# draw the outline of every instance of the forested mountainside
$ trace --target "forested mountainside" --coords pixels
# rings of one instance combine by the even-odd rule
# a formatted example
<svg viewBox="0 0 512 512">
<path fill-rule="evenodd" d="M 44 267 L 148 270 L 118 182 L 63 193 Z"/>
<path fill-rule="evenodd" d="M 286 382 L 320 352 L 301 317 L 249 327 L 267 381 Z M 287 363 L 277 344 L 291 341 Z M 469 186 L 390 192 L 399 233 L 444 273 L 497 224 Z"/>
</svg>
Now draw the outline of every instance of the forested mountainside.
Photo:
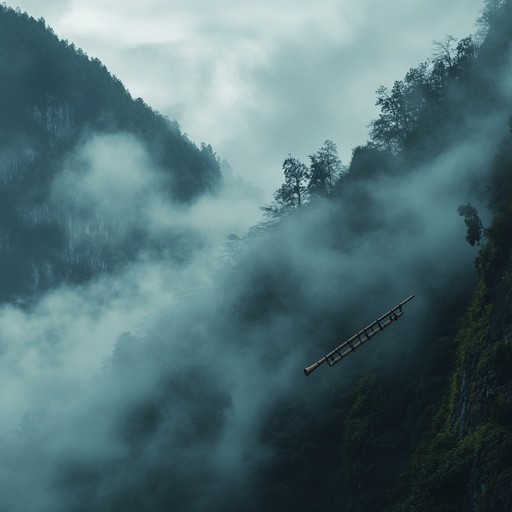
<svg viewBox="0 0 512 512">
<path fill-rule="evenodd" d="M 405 373 L 392 376 L 371 372 L 359 381 L 351 399 L 341 439 L 342 510 L 432 511 L 506 511 L 512 506 L 512 290 L 512 136 L 503 116 L 511 119 L 512 109 L 509 87 L 512 40 L 512 2 L 485 2 L 481 23 L 486 32 L 480 45 L 469 39 L 457 42 L 449 38 L 437 44 L 433 62 L 413 69 L 389 91 L 380 90 L 377 102 L 383 110 L 380 118 L 373 123 L 370 147 L 355 150 L 350 173 L 338 182 L 340 197 L 347 202 L 346 191 L 352 189 L 345 184 L 377 169 L 403 169 L 431 158 L 432 153 L 452 144 L 454 138 L 469 136 L 469 131 L 484 123 L 500 127 L 497 132 L 481 135 L 496 138 L 488 161 L 472 184 L 473 191 L 480 189 L 493 218 L 486 228 L 478 218 L 467 219 L 467 241 L 481 246 L 475 261 L 478 283 L 468 310 L 464 312 L 465 299 L 448 306 L 441 296 L 418 359 Z M 489 121 L 489 113 L 494 112 L 500 122 Z M 402 160 L 398 167 L 389 161 Z"/>
<path fill-rule="evenodd" d="M 113 268 L 135 257 L 141 248 L 153 244 L 155 251 L 171 247 L 173 234 L 169 232 L 166 244 L 152 236 L 143 222 L 127 233 L 119 233 L 116 216 L 99 209 L 85 212 L 77 203 L 65 198 L 55 188 L 55 178 L 64 167 L 83 174 L 96 163 L 89 150 L 99 144 L 103 150 L 104 164 L 130 181 L 130 167 L 135 159 L 146 159 L 143 165 L 159 172 L 159 189 L 165 191 L 170 201 L 189 202 L 219 186 L 220 178 L 219 165 L 210 147 L 198 148 L 182 134 L 176 122 L 172 122 L 153 110 L 141 98 L 133 99 L 120 80 L 110 74 L 98 59 L 90 58 L 71 43 L 59 39 L 42 19 L 36 21 L 25 14 L 0 5 L 0 155 L 1 207 L 0 250 L 1 300 L 23 299 L 34 292 L 51 288 L 64 281 L 82 282 L 98 272 Z M 125 161 L 109 161 L 108 147 L 116 144 L 126 146 Z M 76 197 L 83 193 L 74 179 L 60 186 L 74 188 Z M 132 210 L 140 210 L 145 206 L 133 197 Z M 122 192 L 121 187 L 114 187 L 105 192 L 114 195 Z"/>
<path fill-rule="evenodd" d="M 488 0 L 484 5 L 479 38 L 445 39 L 435 44 L 433 57 L 376 94 L 382 114 L 372 123 L 369 142 L 355 149 L 349 166 L 343 167 L 334 144 L 329 140 L 304 164 L 290 154 L 283 163 L 284 183 L 264 210 L 268 219 L 244 236 L 230 236 L 229 263 L 211 275 L 208 235 L 221 217 L 199 208 L 183 220 L 181 204 L 219 185 L 218 165 L 210 147 L 195 148 L 176 127 L 130 96 L 99 64 L 53 35 L 44 23 L 2 7 L 0 22 L 12 36 L 2 44 L 2 109 L 11 107 L 7 133 L 2 140 L 2 289 L 4 304 L 0 309 L 0 373 L 2 417 L 0 421 L 0 508 L 15 512 L 238 511 L 459 511 L 508 510 L 512 507 L 511 382 L 512 155 L 511 114 L 512 1 Z M 333 368 L 322 368 L 306 379 L 301 369 L 413 292 L 416 296 L 398 323 Z M 14 64 L 4 67 L 5 47 L 19 49 Z"/>
<path fill-rule="evenodd" d="M 313 210 L 320 198 L 328 198 L 334 206 L 333 225 L 347 224 L 351 239 L 338 242 L 344 246 L 375 230 L 390 228 L 389 212 L 401 206 L 372 189 L 384 186 L 385 193 L 399 197 L 388 185 L 400 187 L 418 172 L 426 174 L 417 184 L 429 185 L 428 173 L 437 173 L 439 165 L 448 176 L 444 185 L 450 187 L 451 166 L 468 165 L 458 177 L 458 188 L 466 188 L 467 198 L 458 210 L 467 227 L 466 241 L 481 246 L 475 260 L 475 270 L 467 269 L 465 284 L 455 281 L 455 273 L 447 274 L 445 286 L 419 286 L 428 295 L 428 312 L 413 335 L 416 343 L 412 357 L 405 346 L 402 361 L 391 357 L 386 363 L 374 364 L 340 394 L 337 413 L 326 414 L 317 440 L 295 448 L 302 454 L 321 453 L 325 464 L 318 478 L 308 473 L 312 486 L 321 490 L 314 506 L 304 506 L 305 494 L 283 483 L 302 479 L 299 457 L 282 457 L 282 489 L 271 491 L 297 510 L 390 511 L 506 511 L 512 507 L 512 290 L 512 98 L 509 89 L 512 36 L 512 2 L 485 2 L 480 24 L 480 41 L 471 36 L 458 41 L 450 36 L 435 43 L 432 59 L 413 68 L 390 88 L 382 87 L 377 91 L 377 104 L 382 109 L 379 118 L 372 123 L 369 143 L 354 150 L 349 169 L 343 170 L 331 141 L 310 157 L 309 167 L 290 156 L 282 164 L 286 183 L 274 194 L 275 202 L 264 210 L 273 217 L 281 218 L 305 205 Z M 400 266 L 401 236 L 387 232 L 397 252 L 386 264 L 397 281 L 406 278 L 412 284 L 409 261 L 403 274 Z M 442 259 L 460 258 L 442 245 L 426 267 L 418 263 L 416 270 L 427 281 L 435 277 Z M 425 202 L 419 189 L 412 192 L 425 209 L 423 221 L 438 227 L 449 220 L 435 211 L 445 200 Z M 467 141 L 476 145 L 480 160 L 476 173 L 457 153 L 474 154 Z M 484 227 L 469 199 L 492 213 L 488 227 Z M 404 208 L 405 217 L 393 225 L 397 231 L 411 228 L 410 211 Z M 378 291 L 383 292 L 381 273 L 373 276 Z M 325 498 L 326 480 L 338 482 L 327 488 L 331 503 Z M 292 421 L 306 428 L 307 421 L 297 419 L 298 411 Z M 339 437 L 333 435 L 337 421 L 342 427 Z M 424 258 L 423 250 L 416 251 L 414 257 Z M 289 439 L 294 427 L 284 429 Z M 328 448 L 323 444 L 334 437 Z"/>
</svg>

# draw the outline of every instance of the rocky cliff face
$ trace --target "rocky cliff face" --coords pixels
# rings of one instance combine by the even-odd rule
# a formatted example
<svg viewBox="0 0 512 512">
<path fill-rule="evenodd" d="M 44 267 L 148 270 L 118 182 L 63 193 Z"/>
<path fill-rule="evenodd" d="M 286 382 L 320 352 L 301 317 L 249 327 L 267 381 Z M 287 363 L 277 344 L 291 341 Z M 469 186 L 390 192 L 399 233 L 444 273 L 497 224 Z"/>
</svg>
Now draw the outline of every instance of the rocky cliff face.
<svg viewBox="0 0 512 512">
<path fill-rule="evenodd" d="M 433 360 L 425 359 L 412 382 L 410 374 L 406 379 L 415 390 L 422 387 L 421 375 L 428 379 L 438 368 L 440 379 L 434 389 L 440 393 L 437 397 L 423 394 L 425 405 L 432 407 L 431 418 L 418 428 L 402 419 L 400 426 L 406 424 L 415 434 L 406 470 L 402 474 L 399 483 L 389 496 L 388 512 L 431 511 L 459 512 L 509 511 L 512 503 L 512 196 L 512 140 L 507 136 L 491 168 L 489 184 L 493 217 L 490 227 L 485 230 L 486 238 L 475 262 L 479 280 L 477 288 L 469 306 L 455 307 L 445 320 L 454 327 L 452 333 L 441 340 L 439 347 L 431 339 L 426 350 L 433 353 L 438 351 L 443 355 Z M 421 412 L 423 403 L 412 393 L 408 408 Z"/>
<path fill-rule="evenodd" d="M 512 343 L 512 251 L 509 251 L 508 256 L 492 291 L 492 296 L 493 310 L 490 317 L 488 333 L 488 343 L 495 343 L 501 341 L 507 344 Z"/>
<path fill-rule="evenodd" d="M 485 276 L 469 317 L 469 325 L 465 327 L 459 357 L 459 365 L 453 381 L 453 408 L 451 414 L 451 427 L 456 429 L 456 445 L 470 461 L 465 503 L 465 510 L 477 511 L 488 510 L 507 510 L 512 498 L 512 433 L 510 428 L 512 418 L 512 251 L 509 247 L 498 260 L 494 254 L 494 264 L 500 268 L 494 269 L 492 281 L 485 284 Z M 501 250 L 492 239 L 483 251 L 483 258 L 489 257 L 489 253 Z"/>
</svg>

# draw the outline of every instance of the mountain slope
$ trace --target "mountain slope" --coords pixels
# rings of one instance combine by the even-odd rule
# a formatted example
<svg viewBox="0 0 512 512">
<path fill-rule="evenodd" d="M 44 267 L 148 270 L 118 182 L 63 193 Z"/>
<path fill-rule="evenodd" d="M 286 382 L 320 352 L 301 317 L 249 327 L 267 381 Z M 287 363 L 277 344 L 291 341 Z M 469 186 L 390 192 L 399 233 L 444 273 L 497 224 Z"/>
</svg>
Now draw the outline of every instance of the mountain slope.
<svg viewBox="0 0 512 512">
<path fill-rule="evenodd" d="M 65 168 L 75 170 L 81 165 L 83 174 L 91 165 L 79 152 L 101 136 L 107 137 L 117 134 L 125 134 L 126 147 L 119 147 L 118 151 L 126 156 L 126 177 L 130 180 L 130 158 L 137 158 L 126 149 L 135 146 L 143 153 L 148 175 L 153 171 L 159 174 L 158 188 L 169 203 L 188 203 L 205 193 L 213 192 L 220 183 L 219 165 L 210 147 L 198 148 L 181 133 L 178 126 L 150 108 L 139 98 L 134 100 L 118 79 L 110 74 L 97 59 L 92 59 L 66 41 L 60 41 L 42 19 L 37 21 L 24 14 L 0 5 L 0 169 L 0 203 L 2 208 L 0 258 L 2 273 L 1 299 L 5 300 L 30 295 L 33 291 L 51 288 L 62 281 L 79 282 L 94 274 L 133 258 L 138 251 L 136 239 L 148 239 L 147 228 L 142 225 L 134 226 L 134 231 L 123 246 L 108 244 L 109 234 L 100 226 L 111 223 L 111 219 L 100 212 L 85 219 L 55 199 L 55 181 Z M 77 249 L 66 226 L 85 224 L 90 236 L 104 240 L 96 250 L 83 247 Z M 103 173 L 115 172 L 115 166 L 121 167 L 120 158 L 113 149 L 105 160 Z M 143 207 L 134 201 L 133 210 Z M 76 187 L 76 182 L 70 182 L 68 187 Z"/>
<path fill-rule="evenodd" d="M 512 481 L 512 351 L 510 341 L 512 326 L 512 139 L 505 122 L 512 112 L 512 103 L 505 84 L 509 83 L 512 34 L 510 25 L 512 2 L 493 2 L 497 9 L 488 20 L 488 31 L 482 44 L 475 48 L 473 56 L 445 86 L 448 93 L 437 106 L 431 103 L 421 108 L 414 127 L 404 137 L 395 160 L 415 165 L 465 133 L 493 126 L 496 131 L 482 132 L 482 151 L 490 150 L 490 157 L 472 184 L 473 191 L 488 201 L 492 217 L 491 225 L 485 232 L 487 238 L 476 259 L 478 284 L 469 308 L 465 311 L 470 295 L 468 289 L 456 303 L 446 304 L 446 297 L 439 297 L 440 307 L 432 309 L 436 327 L 423 336 L 417 360 L 394 375 L 370 374 L 362 379 L 354 391 L 343 427 L 340 487 L 345 498 L 342 511 L 370 511 L 384 509 L 390 511 L 503 511 L 510 510 Z M 355 173 L 339 183 L 346 187 L 372 174 L 372 168 L 382 169 L 386 147 L 380 155 L 372 148 L 359 148 L 351 164 Z M 353 196 L 353 189 L 346 193 L 340 188 L 340 195 L 346 200 Z M 389 122 L 389 118 L 380 118 L 381 123 Z"/>
<path fill-rule="evenodd" d="M 512 158 L 505 162 L 501 161 L 508 169 L 508 198 L 497 211 L 488 233 L 489 240 L 476 259 L 481 282 L 457 336 L 457 355 L 450 379 L 450 388 L 423 440 L 416 449 L 410 466 L 405 474 L 401 485 L 403 494 L 400 505 L 389 510 L 466 510 L 471 511 L 508 510 L 512 501 L 512 433 L 510 428 L 512 419 L 512 347 L 510 341 L 512 329 L 512 198 L 510 191 L 512 180 Z"/>
<path fill-rule="evenodd" d="M 75 62 L 90 66 L 106 80 L 97 92 L 105 95 L 100 113 L 78 96 L 68 109 L 76 87 L 66 88 L 57 75 L 44 78 L 54 106 L 48 110 L 30 79 L 25 79 L 18 111 L 28 106 L 8 145 L 2 147 L 7 162 L 13 153 L 15 165 L 7 167 L 2 207 L 2 293 L 12 301 L 0 308 L 1 350 L 0 385 L 12 392 L 1 394 L 2 509 L 24 512 L 119 511 L 297 511 L 451 510 L 508 505 L 509 329 L 508 266 L 510 235 L 510 139 L 507 120 L 512 109 L 505 60 L 495 61 L 494 47 L 508 48 L 506 29 L 500 37 L 492 27 L 482 47 L 469 38 L 459 41 L 451 54 L 415 68 L 391 90 L 380 89 L 381 118 L 373 124 L 370 144 L 356 149 L 349 169 L 327 195 L 293 210 L 270 228 L 244 238 L 234 237 L 231 264 L 212 275 L 204 235 L 218 223 L 218 212 L 182 203 L 189 195 L 172 187 L 182 179 L 191 180 L 193 192 L 216 187 L 216 167 L 179 178 L 158 159 L 168 154 L 154 142 L 171 140 L 204 163 L 216 160 L 208 147 L 198 150 L 140 102 L 135 102 L 100 67 L 52 36 L 42 23 L 3 9 L 10 28 L 54 42 L 47 63 L 57 51 Z M 401 321 L 332 369 L 325 367 L 306 379 L 301 369 L 409 294 L 417 295 Z M 464 241 L 464 224 L 457 214 L 457 205 L 470 201 L 481 209 L 490 191 L 497 216 L 474 275 L 475 250 Z M 165 131 L 141 131 L 136 112 Z M 28 78 L 38 66 L 33 62 L 16 73 Z M 474 304 L 464 317 L 479 278 L 481 282 Z M 19 297 L 33 296 L 30 307 L 14 302 Z M 173 156 L 178 167 L 188 159 Z M 88 121 L 76 126 L 76 116 Z"/>
</svg>

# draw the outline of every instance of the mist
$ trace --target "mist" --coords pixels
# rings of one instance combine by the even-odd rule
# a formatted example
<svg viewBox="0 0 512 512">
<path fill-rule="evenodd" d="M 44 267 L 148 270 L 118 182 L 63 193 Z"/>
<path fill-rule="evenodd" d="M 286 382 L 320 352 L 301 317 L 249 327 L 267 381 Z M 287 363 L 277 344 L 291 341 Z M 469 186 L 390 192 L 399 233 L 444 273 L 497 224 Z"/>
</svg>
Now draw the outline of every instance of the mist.
<svg viewBox="0 0 512 512">
<path fill-rule="evenodd" d="M 494 149 L 489 134 L 502 131 L 503 116 L 493 114 L 481 121 L 479 131 L 405 174 L 385 175 L 361 182 L 352 190 L 362 201 L 319 201 L 266 233 L 243 237 L 259 215 L 256 204 L 231 191 L 220 191 L 186 206 L 172 203 L 160 189 L 161 174 L 133 135 L 93 133 L 80 142 L 53 179 L 51 202 L 61 213 L 76 212 L 69 233 L 77 247 L 100 245 L 111 249 L 142 230 L 149 249 L 139 250 L 134 260 L 79 286 L 64 285 L 45 293 L 31 306 L 3 305 L 0 311 L 2 389 L 10 391 L 1 396 L 2 507 L 8 510 L 68 511 L 79 510 L 260 510 L 262 493 L 268 510 L 281 510 L 280 498 L 269 498 L 286 439 L 275 440 L 280 429 L 304 443 L 318 435 L 340 397 L 332 392 L 349 386 L 360 372 L 406 364 L 404 354 L 414 355 L 417 325 L 427 325 L 434 301 L 468 287 L 475 253 L 464 241 L 465 227 L 456 213 L 457 206 L 470 200 L 481 207 L 483 198 L 473 185 L 487 167 Z M 322 368 L 306 379 L 302 369 L 413 292 L 416 296 L 399 323 L 333 369 Z M 280 417 L 282 411 L 302 411 L 313 430 L 302 431 L 303 423 Z M 316 490 L 306 488 L 304 510 L 312 510 Z M 225 240 L 237 232 L 240 246 L 235 250 Z M 165 246 L 165 250 L 154 249 L 157 240 Z"/>
<path fill-rule="evenodd" d="M 2 454 L 0 508 L 16 512 L 125 511 L 221 511 L 340 510 L 337 468 L 347 395 L 362 375 L 398 373 L 419 360 L 422 346 L 443 329 L 439 315 L 445 306 L 469 294 L 475 285 L 474 260 L 477 251 L 466 243 L 464 222 L 457 214 L 458 205 L 472 202 L 487 223 L 485 177 L 507 124 L 506 108 L 482 109 L 483 114 L 461 113 L 445 145 L 420 163 L 396 157 L 393 172 L 377 172 L 370 177 L 340 180 L 340 189 L 329 200 L 317 198 L 268 229 L 260 224 L 261 195 L 224 166 L 224 184 L 188 201 L 177 201 L 170 170 L 160 168 L 137 133 L 86 131 L 61 160 L 49 186 L 48 201 L 26 212 L 27 220 L 64 225 L 66 261 L 90 263 L 94 276 L 74 283 L 63 280 L 53 288 L 37 288 L 45 268 L 34 269 L 34 298 L 0 305 L 0 383 L 5 391 L 1 396 L 0 447 Z M 324 366 L 306 378 L 303 369 L 411 294 L 415 295 L 400 321 L 333 368 Z M 503 103 L 510 104 L 507 88 L 503 87 Z"/>
<path fill-rule="evenodd" d="M 99 58 L 123 81 L 135 97 L 140 95 L 151 105 L 178 122 L 193 140 L 210 142 L 233 166 L 237 172 L 263 189 L 268 197 L 280 185 L 278 171 L 284 155 L 290 152 L 302 159 L 328 138 L 336 142 L 346 164 L 353 147 L 366 141 L 367 123 L 377 114 L 373 95 L 380 84 L 389 84 L 430 53 L 433 40 L 442 40 L 446 33 L 461 37 L 474 30 L 474 21 L 482 7 L 482 0 L 458 0 L 449 2 L 417 0 L 413 2 L 393 1 L 384 4 L 375 0 L 326 0 L 320 5 L 315 2 L 282 0 L 278 2 L 261 1 L 256 4 L 226 0 L 213 5 L 203 0 L 187 2 L 153 0 L 149 2 L 99 2 L 19 0 L 15 3 L 36 17 L 43 16 L 58 33 Z"/>
</svg>

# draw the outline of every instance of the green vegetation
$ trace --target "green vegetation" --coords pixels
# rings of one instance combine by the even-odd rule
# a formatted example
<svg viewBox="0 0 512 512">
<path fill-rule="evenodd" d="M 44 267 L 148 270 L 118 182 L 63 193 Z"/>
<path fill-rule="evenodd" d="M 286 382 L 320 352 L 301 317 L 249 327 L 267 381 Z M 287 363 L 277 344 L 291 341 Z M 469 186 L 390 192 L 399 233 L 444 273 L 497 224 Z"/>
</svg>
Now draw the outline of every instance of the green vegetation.
<svg viewBox="0 0 512 512">
<path fill-rule="evenodd" d="M 152 240 L 147 228 L 142 224 L 123 234 L 123 241 L 112 242 L 113 219 L 101 214 L 84 219 L 82 212 L 62 207 L 52 196 L 53 179 L 75 156 L 76 152 L 94 136 L 121 134 L 131 137 L 142 145 L 150 159 L 148 163 L 161 174 L 161 190 L 170 202 L 189 203 L 202 194 L 215 191 L 220 183 L 220 171 L 218 159 L 209 145 L 196 146 L 181 133 L 177 123 L 169 120 L 148 106 L 141 98 L 133 99 L 119 79 L 111 74 L 98 59 L 90 58 L 73 44 L 59 39 L 42 19 L 36 20 L 19 11 L 0 5 L 0 211 L 0 302 L 32 297 L 63 282 L 82 283 L 98 273 L 115 269 L 136 258 L 140 250 L 171 251 L 181 233 L 170 233 L 165 244 L 158 240 Z M 66 228 L 71 225 L 82 225 L 89 238 L 85 246 L 80 246 Z M 176 251 L 176 259 L 187 256 Z"/>
<path fill-rule="evenodd" d="M 480 281 L 472 302 L 461 322 L 458 332 L 444 332 L 443 347 L 450 347 L 443 361 L 427 361 L 426 374 L 437 368 L 440 378 L 425 393 L 407 394 L 407 382 L 412 387 L 420 385 L 416 366 L 391 390 L 389 376 L 363 377 L 352 401 L 352 408 L 345 422 L 342 440 L 346 456 L 341 463 L 345 477 L 341 484 L 349 498 L 347 510 L 385 510 L 389 512 L 422 511 L 509 511 L 512 501 L 512 382 L 511 307 L 512 282 L 510 265 L 512 241 L 512 161 L 510 136 L 505 132 L 489 174 L 490 204 L 495 216 L 489 229 L 484 230 L 476 210 L 469 204 L 460 208 L 458 213 L 464 216 L 468 230 L 467 240 L 471 245 L 480 242 L 483 232 L 488 238 L 476 261 Z M 420 134 L 425 131 L 426 118 L 435 116 L 438 108 L 444 109 L 442 95 L 422 94 L 420 102 L 414 92 L 422 84 L 440 83 L 442 90 L 450 90 L 448 102 L 452 103 L 454 84 L 462 80 L 461 89 L 473 99 L 480 88 L 482 69 L 490 69 L 491 45 L 503 46 L 510 38 L 510 27 L 505 31 L 503 16 L 512 9 L 512 2 L 494 2 L 495 14 L 487 3 L 485 14 L 490 34 L 479 50 L 467 39 L 455 44 L 451 38 L 447 40 L 428 74 L 425 65 L 409 73 L 404 82 L 397 82 L 391 92 L 380 89 L 378 101 L 384 112 L 373 125 L 372 136 L 378 147 L 386 151 L 406 153 L 427 147 Z M 417 410 L 426 406 L 429 412 L 417 422 L 412 422 L 408 410 Z M 424 347 L 426 357 L 434 355 L 440 343 L 430 340 L 431 346 Z M 400 111 L 405 103 L 407 115 L 399 119 L 390 118 L 391 112 Z M 460 306 L 451 312 L 455 318 L 462 313 Z M 444 80 L 438 80 L 440 68 L 444 70 Z"/>
<path fill-rule="evenodd" d="M 326 140 L 321 148 L 314 154 L 310 155 L 310 163 L 309 167 L 290 155 L 285 160 L 282 165 L 285 180 L 283 184 L 274 194 L 274 201 L 269 205 L 261 208 L 267 217 L 278 218 L 283 215 L 303 206 L 311 200 L 329 197 L 337 181 L 342 175 L 343 169 L 336 145 L 333 141 Z"/>
<path fill-rule="evenodd" d="M 258 501 L 246 510 L 278 510 L 409 511 L 510 510 L 512 496 L 512 137 L 505 121 L 501 132 L 491 134 L 498 142 L 486 182 L 468 184 L 488 195 L 494 219 L 486 230 L 471 203 L 458 208 L 468 227 L 467 241 L 472 245 L 482 243 L 476 262 L 478 285 L 471 300 L 463 285 L 450 289 L 451 283 L 431 292 L 433 328 L 418 333 L 413 355 L 404 353 L 400 366 L 381 362 L 359 372 L 356 385 L 334 387 L 313 404 L 283 397 L 261 422 L 261 446 L 270 447 L 265 475 L 255 475 Z M 0 10 L 0 183 L 0 300 L 22 300 L 63 283 L 82 283 L 102 272 L 114 272 L 143 255 L 184 262 L 197 242 L 192 234 L 172 230 L 156 238 L 144 224 L 136 222 L 118 237 L 109 215 L 74 210 L 52 203 L 52 180 L 91 133 L 110 134 L 120 132 L 134 137 L 144 146 L 153 166 L 162 171 L 164 198 L 182 204 L 215 190 L 220 180 L 219 164 L 211 146 L 196 147 L 180 132 L 179 127 L 130 94 L 101 64 L 67 42 L 59 40 L 44 22 L 3 6 Z M 378 88 L 376 103 L 382 110 L 371 126 L 369 142 L 354 149 L 349 169 L 343 168 L 334 143 L 327 140 L 306 165 L 290 155 L 283 162 L 284 182 L 265 211 L 273 221 L 294 218 L 304 221 L 307 243 L 297 244 L 310 258 L 318 247 L 328 253 L 318 266 L 334 259 L 372 230 L 406 229 L 401 222 L 384 225 L 382 205 L 366 190 L 378 178 L 404 175 L 466 139 L 489 110 L 512 113 L 512 104 L 505 98 L 499 81 L 507 70 L 512 34 L 512 1 L 487 0 L 481 17 L 482 39 L 448 37 L 436 43 L 433 58 L 412 69 L 391 87 Z M 235 278 L 218 295 L 223 297 L 210 313 L 216 320 L 199 326 L 213 339 L 243 340 L 243 350 L 261 350 L 260 364 L 278 369 L 283 355 L 309 338 L 332 339 L 339 331 L 337 299 L 343 295 L 327 283 L 315 283 L 315 268 L 295 263 L 279 234 L 287 222 L 269 222 L 276 239 L 241 263 Z M 128 415 L 130 448 L 155 434 L 165 412 L 159 401 L 147 401 Z M 230 401 L 214 392 L 215 370 L 199 395 L 215 428 L 198 413 L 193 433 L 213 434 L 222 427 L 219 411 Z M 136 340 L 125 335 L 123 347 L 114 353 L 114 364 L 121 367 L 139 358 Z M 157 472 L 133 494 L 145 498 L 155 481 L 167 488 L 166 472 Z M 78 468 L 63 472 L 78 485 L 83 479 L 94 488 L 94 472 Z M 89 238 L 81 245 L 66 228 L 80 224 L 85 216 L 82 228 Z M 306 215 L 328 203 L 317 224 Z M 321 489 L 315 503 L 306 505 L 305 498 Z M 173 399 L 168 387 L 160 400 L 165 404 Z M 328 291 L 331 304 L 314 298 Z M 352 306 L 355 311 L 366 298 L 355 297 Z M 380 284 L 370 283 L 372 293 L 378 296 Z M 300 290 L 305 280 L 314 292 Z M 340 237 L 341 218 L 348 227 Z M 267 346 L 260 339 L 275 337 Z M 190 339 L 188 325 L 182 338 Z M 231 236 L 238 249 L 239 237 Z"/>
<path fill-rule="evenodd" d="M 339 450 L 340 510 L 357 512 L 383 510 L 388 512 L 475 511 L 506 511 L 512 507 L 512 187 L 512 138 L 505 125 L 486 182 L 474 185 L 488 191 L 493 220 L 489 228 L 484 228 L 475 207 L 470 203 L 460 206 L 458 212 L 466 224 L 468 244 L 482 245 L 475 263 L 479 282 L 471 303 L 462 299 L 447 305 L 435 331 L 423 337 L 416 359 L 399 372 L 372 373 L 361 378 L 350 394 L 342 399 L 345 412 Z M 503 73 L 512 38 L 512 1 L 489 1 L 485 3 L 480 22 L 482 41 L 478 45 L 471 36 L 458 41 L 450 36 L 435 44 L 432 59 L 410 70 L 403 80 L 395 82 L 391 89 L 382 86 L 377 92 L 377 104 L 381 110 L 380 117 L 371 124 L 370 142 L 355 149 L 348 173 L 334 172 L 328 180 L 315 182 L 313 178 L 317 157 L 311 157 L 312 167 L 302 167 L 301 189 L 313 204 L 316 199 L 313 183 L 322 183 L 320 196 L 343 202 L 346 208 L 354 201 L 353 217 L 358 216 L 362 190 L 354 195 L 357 185 L 378 175 L 407 172 L 408 165 L 417 165 L 471 130 L 471 119 L 485 112 L 487 107 L 501 104 L 512 113 L 512 105 L 505 102 L 498 85 Z M 288 181 L 276 193 L 276 202 L 287 206 L 289 211 L 308 202 L 284 194 Z M 377 221 L 365 216 L 356 226 L 359 232 Z M 273 213 L 280 214 L 284 208 L 274 208 Z"/>
</svg>

